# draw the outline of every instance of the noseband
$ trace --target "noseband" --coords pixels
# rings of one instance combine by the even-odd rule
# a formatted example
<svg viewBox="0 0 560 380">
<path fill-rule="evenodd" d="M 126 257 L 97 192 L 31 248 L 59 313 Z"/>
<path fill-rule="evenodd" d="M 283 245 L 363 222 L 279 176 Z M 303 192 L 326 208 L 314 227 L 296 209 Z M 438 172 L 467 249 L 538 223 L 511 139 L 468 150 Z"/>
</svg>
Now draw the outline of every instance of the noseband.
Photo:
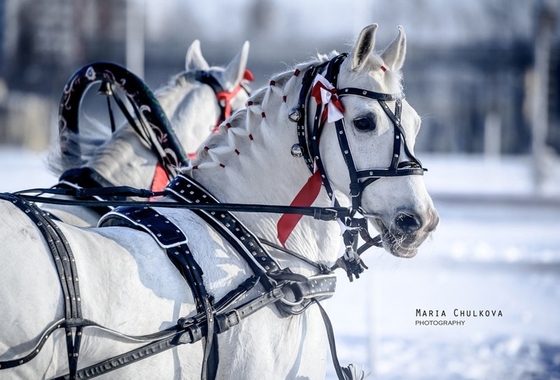
<svg viewBox="0 0 560 380">
<path fill-rule="evenodd" d="M 381 178 L 414 175 L 422 175 L 425 170 L 420 162 L 412 153 L 406 141 L 404 130 L 401 123 L 402 101 L 402 94 L 387 94 L 351 87 L 340 89 L 336 88 L 340 66 L 348 54 L 341 54 L 323 64 L 309 68 L 304 75 L 297 107 L 290 112 L 289 118 L 297 123 L 298 144 L 293 147 L 304 159 L 312 174 L 317 170 L 320 174 L 322 182 L 329 196 L 333 199 L 333 190 L 322 162 L 319 146 L 321 133 L 325 124 L 325 118 L 321 116 L 325 110 L 327 104 L 317 104 L 313 124 L 306 122 L 306 105 L 310 99 L 310 90 L 315 77 L 326 68 L 325 79 L 335 87 L 330 91 L 340 98 L 347 96 L 358 96 L 377 100 L 380 105 L 394 126 L 394 138 L 391 164 L 386 169 L 374 169 L 358 170 L 353 159 L 347 137 L 344 118 L 337 120 L 335 124 L 339 145 L 349 172 L 350 182 L 350 195 L 352 199 L 352 212 L 361 211 L 361 197 L 366 187 Z M 388 101 L 395 101 L 395 112 L 391 110 L 387 104 Z M 401 160 L 401 153 L 402 149 L 409 160 Z"/>
</svg>

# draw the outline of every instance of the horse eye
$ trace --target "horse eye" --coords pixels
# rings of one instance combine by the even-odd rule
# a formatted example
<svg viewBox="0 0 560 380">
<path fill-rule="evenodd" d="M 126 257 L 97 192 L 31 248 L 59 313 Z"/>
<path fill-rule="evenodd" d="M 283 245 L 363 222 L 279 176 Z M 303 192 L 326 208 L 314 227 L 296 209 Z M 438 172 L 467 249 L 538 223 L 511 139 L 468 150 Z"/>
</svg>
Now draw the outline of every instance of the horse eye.
<svg viewBox="0 0 560 380">
<path fill-rule="evenodd" d="M 375 122 L 372 118 L 366 117 L 362 117 L 354 119 L 354 125 L 358 130 L 363 131 L 371 131 L 375 130 L 376 126 Z"/>
</svg>

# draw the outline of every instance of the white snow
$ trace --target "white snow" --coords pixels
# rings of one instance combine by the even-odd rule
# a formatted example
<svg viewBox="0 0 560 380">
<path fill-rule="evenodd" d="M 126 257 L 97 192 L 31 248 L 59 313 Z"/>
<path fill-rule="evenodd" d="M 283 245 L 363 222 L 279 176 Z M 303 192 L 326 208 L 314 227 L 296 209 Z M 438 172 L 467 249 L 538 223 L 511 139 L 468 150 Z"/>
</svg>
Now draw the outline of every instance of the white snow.
<svg viewBox="0 0 560 380">
<path fill-rule="evenodd" d="M 374 379 L 450 380 L 463 379 L 560 379 L 560 169 L 553 168 L 544 196 L 533 193 L 530 160 L 526 157 L 503 157 L 498 160 L 489 160 L 476 156 L 440 156 L 419 154 L 428 169 L 425 179 L 441 218 L 441 223 L 431 239 L 422 246 L 417 257 L 408 260 L 395 258 L 377 248 L 365 253 L 363 257 L 370 269 L 351 284 L 341 272 L 337 294 L 326 304 L 335 330 L 341 365 L 352 363 L 364 369 Z M 44 166 L 45 155 L 22 150 L 0 147 L 0 191 L 11 191 L 31 187 L 49 187 L 57 181 Z M 472 313 L 500 312 L 502 316 L 455 317 L 454 310 Z M 418 322 L 464 321 L 464 325 L 417 325 Z M 438 313 L 438 317 L 416 317 L 417 310 L 429 312 Z M 336 379 L 334 371 L 329 367 L 328 379 Z"/>
</svg>

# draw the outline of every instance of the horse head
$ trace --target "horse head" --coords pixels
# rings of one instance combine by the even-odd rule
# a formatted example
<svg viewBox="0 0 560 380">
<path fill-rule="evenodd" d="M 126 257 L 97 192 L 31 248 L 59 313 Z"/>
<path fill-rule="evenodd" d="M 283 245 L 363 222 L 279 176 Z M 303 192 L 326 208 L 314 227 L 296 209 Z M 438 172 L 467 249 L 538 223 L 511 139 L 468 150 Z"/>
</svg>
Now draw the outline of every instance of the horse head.
<svg viewBox="0 0 560 380">
<path fill-rule="evenodd" d="M 335 123 L 336 127 L 325 129 L 321 144 L 321 153 L 329 180 L 350 198 L 356 209 L 372 222 L 381 235 L 384 248 L 397 257 L 413 257 L 417 252 L 417 248 L 437 226 L 440 219 L 426 190 L 422 176 L 424 169 L 414 153 L 415 140 L 421 124 L 421 118 L 405 99 L 402 90 L 400 71 L 404 63 L 406 51 L 406 39 L 403 27 L 398 27 L 398 37 L 379 54 L 374 53 L 375 36 L 377 27 L 374 23 L 362 31 L 350 54 L 340 64 L 335 93 L 343 107 L 343 118 Z"/>
<path fill-rule="evenodd" d="M 197 149 L 202 141 L 224 120 L 237 110 L 243 108 L 249 95 L 247 85 L 253 78 L 251 73 L 246 68 L 249 50 L 249 42 L 245 42 L 240 52 L 224 67 L 210 66 L 202 54 L 199 40 L 195 40 L 188 49 L 186 54 L 185 71 L 173 77 L 168 86 L 156 91 L 156 95 L 166 113 L 186 151 L 193 152 Z"/>
</svg>

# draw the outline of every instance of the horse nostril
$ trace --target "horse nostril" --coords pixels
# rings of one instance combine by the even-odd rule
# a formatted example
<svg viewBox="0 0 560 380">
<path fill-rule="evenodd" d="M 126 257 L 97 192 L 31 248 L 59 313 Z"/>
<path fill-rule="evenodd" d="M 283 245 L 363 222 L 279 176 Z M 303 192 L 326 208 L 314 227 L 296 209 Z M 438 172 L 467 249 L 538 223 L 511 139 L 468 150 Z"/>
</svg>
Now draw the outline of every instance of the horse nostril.
<svg viewBox="0 0 560 380">
<path fill-rule="evenodd" d="M 398 229 L 402 232 L 407 233 L 413 233 L 419 230 L 422 226 L 421 222 L 417 216 L 405 213 L 401 213 L 396 216 L 395 220 L 395 224 Z"/>
</svg>

